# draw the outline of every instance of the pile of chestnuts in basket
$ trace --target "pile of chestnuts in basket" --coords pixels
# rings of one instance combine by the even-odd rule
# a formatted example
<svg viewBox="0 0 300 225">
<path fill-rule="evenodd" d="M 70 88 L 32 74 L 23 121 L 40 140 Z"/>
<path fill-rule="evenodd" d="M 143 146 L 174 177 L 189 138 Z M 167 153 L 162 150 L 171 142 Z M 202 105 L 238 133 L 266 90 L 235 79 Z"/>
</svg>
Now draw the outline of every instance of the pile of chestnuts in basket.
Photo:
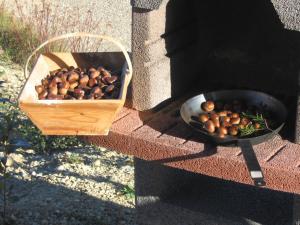
<svg viewBox="0 0 300 225">
<path fill-rule="evenodd" d="M 39 98 L 37 99 L 42 100 L 46 99 L 51 100 L 71 100 L 94 99 L 115 99 L 119 97 L 121 85 L 120 77 L 116 75 L 112 75 L 108 70 L 101 66 L 96 69 L 92 67 L 88 69 L 84 68 L 75 68 L 71 66 L 68 68 L 64 68 L 53 71 L 45 78 L 41 81 L 41 85 L 34 86 Z"/>
</svg>

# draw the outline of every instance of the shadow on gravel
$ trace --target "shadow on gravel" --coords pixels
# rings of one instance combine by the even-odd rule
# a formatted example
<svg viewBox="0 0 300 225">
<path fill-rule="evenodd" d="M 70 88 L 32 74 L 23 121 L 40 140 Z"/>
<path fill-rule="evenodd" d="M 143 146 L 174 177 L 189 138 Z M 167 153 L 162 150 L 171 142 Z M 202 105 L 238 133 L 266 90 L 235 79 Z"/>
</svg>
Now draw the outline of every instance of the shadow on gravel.
<svg viewBox="0 0 300 225">
<path fill-rule="evenodd" d="M 58 170 L 59 166 L 63 163 L 55 157 L 49 155 L 46 160 L 45 164 L 40 164 L 30 169 L 35 171 L 37 175 L 41 173 L 44 175 L 48 175 L 61 173 L 63 176 L 67 176 L 82 180 L 86 180 L 104 183 L 108 183 L 114 186 L 118 191 L 121 191 L 127 186 L 120 183 L 113 181 L 109 175 L 105 177 L 100 174 L 94 175 L 82 175 L 78 173 L 70 171 L 66 168 L 63 170 Z M 104 152 L 97 151 L 96 153 L 94 152 L 84 151 L 84 154 L 77 153 L 82 160 L 82 164 L 90 166 L 93 168 L 94 159 L 91 160 L 89 156 L 94 156 L 94 158 L 96 154 L 99 158 L 102 167 L 113 167 L 119 169 L 126 167 L 133 167 L 133 163 L 128 156 L 115 157 L 110 160 L 104 158 L 106 157 L 101 157 L 110 150 L 104 150 Z M 35 158 L 27 158 L 27 164 L 30 165 L 34 161 L 39 160 Z M 76 163 L 70 165 L 76 167 L 79 165 Z"/>
<path fill-rule="evenodd" d="M 124 224 L 129 225 L 134 224 L 134 209 L 122 206 L 109 201 L 104 201 L 87 194 L 83 191 L 76 191 L 60 186 L 51 184 L 39 179 L 34 179 L 31 181 L 24 181 L 13 178 L 10 178 L 8 184 L 12 187 L 8 199 L 8 218 L 10 218 L 13 213 L 14 221 L 10 221 L 10 225 L 16 224 L 21 225 L 49 225 L 51 224 L 60 225 L 115 225 Z M 2 211 L 3 202 L 1 198 L 0 205 Z"/>
</svg>

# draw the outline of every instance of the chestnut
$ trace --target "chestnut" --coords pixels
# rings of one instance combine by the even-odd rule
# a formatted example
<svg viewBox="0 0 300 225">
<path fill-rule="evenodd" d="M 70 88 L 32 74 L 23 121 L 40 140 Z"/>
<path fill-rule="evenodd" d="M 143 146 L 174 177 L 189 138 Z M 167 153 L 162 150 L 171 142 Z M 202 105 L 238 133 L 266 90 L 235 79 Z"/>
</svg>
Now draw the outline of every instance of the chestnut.
<svg viewBox="0 0 300 225">
<path fill-rule="evenodd" d="M 231 126 L 229 129 L 229 134 L 233 136 L 236 136 L 238 134 L 238 130 L 239 130 L 238 126 Z"/>
<path fill-rule="evenodd" d="M 54 87 L 49 88 L 49 94 L 52 95 L 57 95 L 58 93 L 58 89 L 56 86 Z"/>
<path fill-rule="evenodd" d="M 228 131 L 227 128 L 226 128 L 222 126 L 218 128 L 218 133 L 221 134 L 227 135 Z"/>
<path fill-rule="evenodd" d="M 231 118 L 228 116 L 224 116 L 223 118 L 222 116 L 222 121 L 229 122 L 230 122 Z"/>
<path fill-rule="evenodd" d="M 48 94 L 49 93 L 45 90 L 43 90 L 38 96 L 39 99 L 41 100 L 46 99 L 46 98 Z"/>
<path fill-rule="evenodd" d="M 256 129 L 260 129 L 261 125 L 258 123 L 254 123 L 254 128 Z"/>
<path fill-rule="evenodd" d="M 58 90 L 59 94 L 64 95 L 66 95 L 68 91 L 68 89 L 66 88 L 59 88 Z"/>
<path fill-rule="evenodd" d="M 49 81 L 48 79 L 47 79 L 43 79 L 42 81 L 42 85 L 46 87 L 47 85 L 48 87 Z"/>
<path fill-rule="evenodd" d="M 79 85 L 78 88 L 80 88 L 84 90 L 86 92 L 88 92 L 92 89 L 90 87 L 83 85 Z"/>
<path fill-rule="evenodd" d="M 206 130 L 210 133 L 214 133 L 215 132 L 215 128 L 214 124 L 211 120 L 207 120 L 209 121 L 206 121 L 204 126 Z"/>
<path fill-rule="evenodd" d="M 112 84 L 119 78 L 116 76 L 112 76 L 110 77 L 106 77 L 102 78 L 106 81 L 104 82 L 108 84 Z"/>
<path fill-rule="evenodd" d="M 84 96 L 85 93 L 84 90 L 80 89 L 82 88 L 77 88 L 75 89 L 74 90 L 74 96 L 78 99 Z"/>
<path fill-rule="evenodd" d="M 60 77 L 62 80 L 62 81 L 66 82 L 68 78 L 68 74 L 67 73 L 63 73 L 65 74 L 60 75 Z"/>
<path fill-rule="evenodd" d="M 200 114 L 198 118 L 200 122 L 204 123 L 209 120 L 209 118 L 208 114 L 203 113 L 201 114 Z"/>
<path fill-rule="evenodd" d="M 40 94 L 44 91 L 44 87 L 41 85 L 37 85 L 36 87 L 35 85 L 35 89 L 38 94 Z"/>
<path fill-rule="evenodd" d="M 59 83 L 63 82 L 62 81 L 62 79 L 60 77 L 56 76 L 52 79 L 52 82 Z"/>
<path fill-rule="evenodd" d="M 71 83 L 72 83 L 79 80 L 79 74 L 73 71 L 71 72 L 70 73 L 68 77 L 68 81 Z"/>
<path fill-rule="evenodd" d="M 73 66 L 69 66 L 68 69 L 68 71 L 72 71 L 76 68 Z"/>
<path fill-rule="evenodd" d="M 227 111 L 222 111 L 217 114 L 221 117 L 223 117 L 227 116 Z"/>
<path fill-rule="evenodd" d="M 102 93 L 96 93 L 98 94 L 94 94 L 94 98 L 96 99 L 100 99 L 105 95 Z"/>
<path fill-rule="evenodd" d="M 68 89 L 69 89 L 70 85 L 69 83 L 70 82 L 64 81 L 63 82 L 58 84 L 58 88 L 61 89 L 61 88 Z"/>
<path fill-rule="evenodd" d="M 222 121 L 221 124 L 222 126 L 226 127 L 230 127 L 233 125 L 231 123 L 226 121 Z"/>
<path fill-rule="evenodd" d="M 111 75 L 108 71 L 104 69 L 104 70 L 101 71 L 101 72 L 104 78 L 105 77 L 111 77 Z"/>
<path fill-rule="evenodd" d="M 240 124 L 245 125 L 245 126 L 249 124 L 250 122 L 250 120 L 248 118 L 244 117 L 243 117 L 240 122 Z"/>
<path fill-rule="evenodd" d="M 101 83 L 100 82 L 99 87 L 103 90 L 105 90 L 108 85 Z"/>
<path fill-rule="evenodd" d="M 240 117 L 238 113 L 232 113 L 231 116 L 231 118 L 239 118 Z"/>
<path fill-rule="evenodd" d="M 78 82 L 75 81 L 75 82 L 70 83 L 69 89 L 70 88 L 72 90 L 76 88 L 78 86 Z"/>
<path fill-rule="evenodd" d="M 216 128 L 219 128 L 220 126 L 220 122 L 217 118 L 217 120 L 212 120 Z"/>
<path fill-rule="evenodd" d="M 214 110 L 214 102 L 212 101 L 205 101 L 207 102 L 203 102 L 201 105 L 201 107 L 204 111 L 209 112 Z"/>
<path fill-rule="evenodd" d="M 244 129 L 246 126 L 247 125 L 241 124 L 238 125 L 239 129 Z"/>
<path fill-rule="evenodd" d="M 105 70 L 104 67 L 100 66 L 96 69 L 101 72 Z"/>
<path fill-rule="evenodd" d="M 222 139 L 225 138 L 225 134 L 220 133 L 219 132 L 218 137 Z"/>
<path fill-rule="evenodd" d="M 89 81 L 89 76 L 87 75 L 83 75 L 80 79 L 79 83 L 82 85 L 87 85 L 87 84 Z"/>
<path fill-rule="evenodd" d="M 51 88 L 57 87 L 57 84 L 55 80 L 53 80 L 49 83 L 48 87 Z"/>
<path fill-rule="evenodd" d="M 97 70 L 93 67 L 92 66 L 89 70 L 88 69 L 89 73 L 95 72 Z"/>
<path fill-rule="evenodd" d="M 231 123 L 235 125 L 238 125 L 240 122 L 240 118 L 239 117 L 235 118 L 232 117 L 230 120 Z"/>
<path fill-rule="evenodd" d="M 94 79 L 89 79 L 88 84 L 89 87 L 93 87 L 98 83 L 96 79 L 92 78 Z"/>
<path fill-rule="evenodd" d="M 102 91 L 100 87 L 97 86 L 95 87 L 91 90 L 92 95 L 93 94 L 97 94 L 102 93 Z"/>
<path fill-rule="evenodd" d="M 93 79 L 94 79 L 100 76 L 100 71 L 96 70 L 92 71 L 90 74 L 90 78 Z"/>
<path fill-rule="evenodd" d="M 111 93 L 114 89 L 114 85 L 110 85 L 106 87 L 105 92 L 107 93 Z"/>
<path fill-rule="evenodd" d="M 213 120 L 219 120 L 219 115 L 215 113 L 211 113 L 210 118 Z"/>
<path fill-rule="evenodd" d="M 215 113 L 212 113 L 210 117 L 213 122 L 216 128 L 217 126 L 217 128 L 221 126 L 220 125 L 219 115 Z"/>
</svg>

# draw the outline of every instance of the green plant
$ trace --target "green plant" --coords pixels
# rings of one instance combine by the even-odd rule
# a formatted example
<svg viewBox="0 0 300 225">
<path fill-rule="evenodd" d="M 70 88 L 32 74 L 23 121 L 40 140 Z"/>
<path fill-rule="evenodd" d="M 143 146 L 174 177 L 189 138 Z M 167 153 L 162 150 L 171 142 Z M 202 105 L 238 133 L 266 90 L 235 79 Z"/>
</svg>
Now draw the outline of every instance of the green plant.
<svg viewBox="0 0 300 225">
<path fill-rule="evenodd" d="M 8 133 L 11 133 L 10 138 L 14 138 L 12 141 L 15 143 L 26 143 L 26 146 L 34 149 L 38 152 L 48 152 L 54 150 L 65 150 L 76 147 L 80 147 L 84 146 L 83 142 L 79 140 L 76 136 L 44 136 L 35 126 L 19 109 L 17 105 L 14 101 L 6 99 L 3 104 L 0 105 L 0 131 L 1 129 L 0 135 L 8 135 Z M 11 147 L 15 147 L 13 144 Z M 9 121 L 8 123 L 4 121 Z"/>
<path fill-rule="evenodd" d="M 121 194 L 123 195 L 127 198 L 131 199 L 135 197 L 135 192 L 134 188 L 128 185 L 127 185 L 121 190 Z"/>
<path fill-rule="evenodd" d="M 65 150 L 76 147 L 81 146 L 83 146 L 83 144 L 77 137 L 73 136 L 44 136 L 35 126 L 30 120 L 26 119 L 24 120 L 23 120 L 19 130 L 21 137 L 26 140 L 30 144 L 32 148 L 39 152 L 48 152 L 54 150 Z"/>
<path fill-rule="evenodd" d="M 0 8 L 0 44 L 4 51 L 3 57 L 9 58 L 18 63 L 23 64 L 30 53 L 38 43 L 38 39 L 34 34 L 30 26 L 22 23 L 22 22 L 15 18 L 10 14 L 3 10 L 3 8 Z"/>
<path fill-rule="evenodd" d="M 72 154 L 66 156 L 65 158 L 66 162 L 70 163 L 71 164 L 79 164 L 83 162 L 83 158 L 77 154 L 73 153 L 70 153 Z"/>
<path fill-rule="evenodd" d="M 15 134 L 14 136 L 16 122 L 15 118 L 16 114 L 10 111 L 14 105 L 7 99 L 0 99 L 0 152 L 2 153 L 2 157 L 0 161 L 0 171 L 3 175 L 1 179 L 0 185 L 0 189 L 2 192 L 3 205 L 2 214 L 3 224 L 8 224 L 7 217 L 6 208 L 7 210 L 8 194 L 7 179 L 9 179 L 9 175 L 7 172 L 7 168 L 13 164 L 13 160 L 8 156 L 14 149 L 17 145 L 15 139 Z"/>
<path fill-rule="evenodd" d="M 252 121 L 254 121 L 247 124 L 244 128 L 240 128 L 240 132 L 242 137 L 251 135 L 252 134 L 258 131 L 270 130 L 266 121 L 265 117 L 261 114 L 258 113 L 254 115 L 255 114 L 247 113 L 243 112 L 242 115 L 243 118 L 246 118 Z M 259 129 L 255 128 L 255 127 L 253 123 L 258 123 L 260 127 Z"/>
</svg>

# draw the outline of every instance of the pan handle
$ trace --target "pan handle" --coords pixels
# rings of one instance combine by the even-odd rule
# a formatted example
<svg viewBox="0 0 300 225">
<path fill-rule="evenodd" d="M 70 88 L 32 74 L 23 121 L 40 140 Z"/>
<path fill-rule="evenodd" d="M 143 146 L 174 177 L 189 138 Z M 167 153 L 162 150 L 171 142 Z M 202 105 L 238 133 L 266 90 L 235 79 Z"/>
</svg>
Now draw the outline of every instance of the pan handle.
<svg viewBox="0 0 300 225">
<path fill-rule="evenodd" d="M 253 181 L 256 186 L 264 186 L 266 185 L 262 171 L 258 161 L 251 143 L 249 140 L 238 140 L 238 146 L 240 147 L 247 166 L 248 170 Z"/>
</svg>

